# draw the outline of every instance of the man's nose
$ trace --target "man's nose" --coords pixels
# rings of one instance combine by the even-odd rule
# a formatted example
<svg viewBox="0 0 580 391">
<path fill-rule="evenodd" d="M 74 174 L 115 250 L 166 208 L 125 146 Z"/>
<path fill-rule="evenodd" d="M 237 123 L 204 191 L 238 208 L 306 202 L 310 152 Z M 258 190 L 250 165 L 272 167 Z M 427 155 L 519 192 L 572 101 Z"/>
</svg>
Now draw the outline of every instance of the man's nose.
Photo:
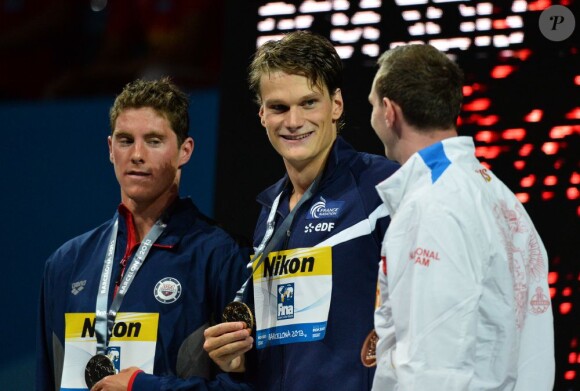
<svg viewBox="0 0 580 391">
<path fill-rule="evenodd" d="M 135 141 L 131 152 L 131 161 L 136 164 L 145 162 L 144 161 L 144 147 L 143 142 L 137 141 Z"/>
<path fill-rule="evenodd" d="M 287 129 L 297 129 L 303 126 L 304 120 L 303 109 L 300 107 L 290 107 L 287 113 L 285 121 Z"/>
</svg>

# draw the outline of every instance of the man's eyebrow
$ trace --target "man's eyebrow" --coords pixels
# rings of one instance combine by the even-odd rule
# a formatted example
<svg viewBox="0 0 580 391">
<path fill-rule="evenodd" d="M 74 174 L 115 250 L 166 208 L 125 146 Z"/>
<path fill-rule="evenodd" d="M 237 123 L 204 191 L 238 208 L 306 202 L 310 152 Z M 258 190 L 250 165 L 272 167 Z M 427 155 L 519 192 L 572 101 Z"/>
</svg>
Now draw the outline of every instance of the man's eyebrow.
<svg viewBox="0 0 580 391">
<path fill-rule="evenodd" d="M 153 137 L 164 138 L 165 134 L 156 130 L 150 130 L 143 135 L 144 138 L 149 138 Z M 134 138 L 135 136 L 130 132 L 119 130 L 120 131 L 115 130 L 113 133 L 113 137 L 127 137 Z"/>
<path fill-rule="evenodd" d="M 303 96 L 299 98 L 300 103 L 301 102 L 314 99 L 319 99 L 322 95 L 321 93 L 317 92 L 313 92 L 311 93 Z M 264 104 L 267 105 L 277 104 L 284 105 L 288 105 L 284 99 L 278 98 L 274 98 L 270 99 L 264 100 Z"/>
</svg>

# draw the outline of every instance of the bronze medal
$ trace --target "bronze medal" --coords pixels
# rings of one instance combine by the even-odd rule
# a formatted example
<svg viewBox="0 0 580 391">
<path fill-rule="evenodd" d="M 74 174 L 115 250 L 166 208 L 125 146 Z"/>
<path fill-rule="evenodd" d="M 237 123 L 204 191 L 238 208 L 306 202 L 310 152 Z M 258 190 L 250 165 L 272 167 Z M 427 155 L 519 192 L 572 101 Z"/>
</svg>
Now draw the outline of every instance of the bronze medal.
<svg viewBox="0 0 580 391">
<path fill-rule="evenodd" d="M 361 351 L 361 358 L 362 364 L 366 367 L 372 367 L 376 366 L 376 346 L 379 338 L 374 329 L 367 335 L 364 341 Z"/>
<path fill-rule="evenodd" d="M 107 376 L 116 374 L 115 368 L 113 363 L 108 356 L 101 354 L 97 354 L 90 359 L 85 368 L 85 381 L 87 385 L 89 390 L 100 380 Z"/>
<path fill-rule="evenodd" d="M 245 303 L 241 302 L 233 301 L 226 306 L 222 315 L 222 320 L 225 322 L 232 322 L 241 321 L 245 322 L 247 328 L 253 329 L 254 325 L 254 318 L 252 313 L 249 307 Z"/>
</svg>

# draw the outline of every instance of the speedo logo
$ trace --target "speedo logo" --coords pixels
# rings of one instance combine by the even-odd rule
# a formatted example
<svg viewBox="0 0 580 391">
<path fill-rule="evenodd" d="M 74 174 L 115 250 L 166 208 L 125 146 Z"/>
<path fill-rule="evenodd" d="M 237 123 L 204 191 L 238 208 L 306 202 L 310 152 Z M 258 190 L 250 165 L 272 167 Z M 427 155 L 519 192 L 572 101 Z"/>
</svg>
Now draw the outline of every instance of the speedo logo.
<svg viewBox="0 0 580 391">
<path fill-rule="evenodd" d="M 266 257 L 264 261 L 263 276 L 265 278 L 271 276 L 279 276 L 289 274 L 312 272 L 314 268 L 315 258 L 311 256 L 309 257 L 297 258 L 299 257 L 289 258 L 285 255 L 278 255 L 271 257 Z"/>
<path fill-rule="evenodd" d="M 141 330 L 142 322 L 121 322 L 123 321 L 114 323 L 112 331 L 112 336 L 118 338 L 128 337 L 133 338 L 138 338 Z M 85 318 L 82 329 L 81 338 L 94 338 L 95 334 L 95 319 Z"/>
<path fill-rule="evenodd" d="M 341 211 L 344 201 L 337 201 L 327 200 L 321 196 L 319 201 L 315 202 L 310 209 L 307 215 L 306 219 L 317 219 L 334 218 L 339 216 Z"/>
</svg>

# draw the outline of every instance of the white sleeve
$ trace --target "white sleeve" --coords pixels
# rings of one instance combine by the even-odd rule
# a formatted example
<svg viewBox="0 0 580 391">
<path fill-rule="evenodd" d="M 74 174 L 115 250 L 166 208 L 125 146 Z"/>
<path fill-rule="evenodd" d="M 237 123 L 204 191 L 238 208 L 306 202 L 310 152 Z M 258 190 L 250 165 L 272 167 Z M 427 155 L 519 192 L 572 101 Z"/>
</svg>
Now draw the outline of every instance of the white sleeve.
<svg viewBox="0 0 580 391">
<path fill-rule="evenodd" d="M 477 305 L 482 289 L 483 264 L 481 250 L 476 238 L 468 237 L 473 227 L 466 226 L 459 216 L 440 204 L 436 206 L 432 204 L 425 209 L 411 208 L 406 216 L 397 216 L 398 223 L 390 227 L 385 241 L 391 309 L 396 333 L 396 347 L 392 353 L 392 361 L 398 382 L 394 390 L 420 390 L 433 388 L 458 391 L 467 389 L 474 373 L 475 346 L 477 327 Z"/>
<path fill-rule="evenodd" d="M 373 381 L 373 391 L 390 390 L 394 389 L 396 382 L 396 375 L 391 361 L 391 357 L 396 343 L 394 323 L 392 317 L 391 304 L 389 299 L 387 282 L 385 258 L 383 256 L 379 265 L 378 282 L 380 301 L 375 311 L 375 330 L 379 338 L 376 349 L 376 354 L 377 366 Z"/>
</svg>

